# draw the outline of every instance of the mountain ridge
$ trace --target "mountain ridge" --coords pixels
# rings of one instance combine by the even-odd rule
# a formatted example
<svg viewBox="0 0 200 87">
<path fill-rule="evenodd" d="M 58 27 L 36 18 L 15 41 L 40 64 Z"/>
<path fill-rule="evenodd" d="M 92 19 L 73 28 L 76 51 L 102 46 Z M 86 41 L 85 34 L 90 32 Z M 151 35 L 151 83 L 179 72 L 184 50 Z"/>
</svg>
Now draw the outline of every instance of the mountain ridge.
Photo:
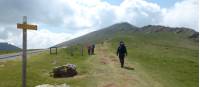
<svg viewBox="0 0 200 87">
<path fill-rule="evenodd" d="M 0 50 L 20 50 L 22 49 L 18 47 L 13 45 L 6 42 L 0 42 Z"/>
<path fill-rule="evenodd" d="M 96 31 L 91 32 L 85 35 L 72 39 L 68 41 L 63 42 L 54 46 L 55 47 L 63 47 L 72 45 L 77 44 L 86 44 L 100 42 L 106 40 L 107 40 L 120 34 L 122 35 L 125 34 L 125 35 L 128 34 L 132 35 L 134 33 L 156 33 L 163 32 L 179 34 L 185 34 L 188 38 L 195 39 L 193 40 L 198 41 L 199 37 L 196 36 L 198 36 L 196 31 L 189 28 L 181 27 L 169 27 L 158 25 L 149 25 L 141 27 L 137 27 L 127 22 L 120 22 L 122 23 L 117 23 L 107 27 L 100 29 Z"/>
</svg>

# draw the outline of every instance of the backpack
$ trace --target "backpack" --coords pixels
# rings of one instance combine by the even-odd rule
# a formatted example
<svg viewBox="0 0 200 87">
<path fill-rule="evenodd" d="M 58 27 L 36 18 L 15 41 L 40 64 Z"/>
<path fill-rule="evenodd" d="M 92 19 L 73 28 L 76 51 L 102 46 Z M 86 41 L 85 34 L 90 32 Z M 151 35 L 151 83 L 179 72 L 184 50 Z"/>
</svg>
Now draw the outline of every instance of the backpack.
<svg viewBox="0 0 200 87">
<path fill-rule="evenodd" d="M 122 54 L 126 53 L 126 47 L 123 45 L 118 47 L 120 48 L 118 49 L 120 54 L 122 53 Z"/>
</svg>

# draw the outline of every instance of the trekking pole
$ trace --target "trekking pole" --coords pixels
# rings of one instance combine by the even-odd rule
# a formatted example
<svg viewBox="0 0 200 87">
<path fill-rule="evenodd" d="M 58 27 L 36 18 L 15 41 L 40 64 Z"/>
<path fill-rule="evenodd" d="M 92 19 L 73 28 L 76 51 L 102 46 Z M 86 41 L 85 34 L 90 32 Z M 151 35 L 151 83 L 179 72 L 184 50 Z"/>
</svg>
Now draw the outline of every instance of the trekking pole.
<svg viewBox="0 0 200 87">
<path fill-rule="evenodd" d="M 73 50 L 72 46 L 70 50 L 71 56 L 73 56 Z"/>
</svg>

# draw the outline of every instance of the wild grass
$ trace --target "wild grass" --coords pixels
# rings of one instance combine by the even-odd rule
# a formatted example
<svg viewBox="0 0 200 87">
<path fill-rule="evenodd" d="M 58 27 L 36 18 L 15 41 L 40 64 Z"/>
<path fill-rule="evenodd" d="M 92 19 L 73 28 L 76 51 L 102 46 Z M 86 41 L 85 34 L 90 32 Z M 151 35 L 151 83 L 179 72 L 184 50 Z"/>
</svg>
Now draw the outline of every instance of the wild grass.
<svg viewBox="0 0 200 87">
<path fill-rule="evenodd" d="M 111 57 L 116 53 L 116 49 L 120 40 L 122 40 L 126 43 L 128 51 L 128 55 L 125 61 L 132 65 L 136 69 L 132 71 L 122 70 L 116 66 L 119 65 L 104 65 L 99 62 L 98 54 L 93 56 L 88 56 L 86 48 L 84 50 L 84 54 L 82 57 L 80 51 L 80 46 L 75 46 L 67 48 L 62 48 L 58 50 L 58 54 L 56 56 L 55 54 L 51 55 L 47 51 L 40 54 L 31 56 L 28 60 L 27 64 L 27 83 L 28 87 L 33 87 L 37 85 L 44 84 L 61 84 L 65 83 L 73 87 L 94 87 L 99 86 L 103 82 L 107 83 L 108 82 L 118 82 L 119 80 L 118 86 L 125 80 L 121 79 L 122 80 L 118 79 L 118 73 L 123 79 L 123 75 L 119 74 L 124 72 L 130 76 L 133 75 L 136 79 L 140 79 L 140 83 L 134 82 L 136 87 L 143 87 L 139 85 L 143 83 L 148 84 L 152 84 L 145 80 L 153 80 L 152 82 L 157 82 L 163 86 L 160 87 L 198 87 L 198 73 L 199 66 L 198 43 L 191 41 L 193 40 L 188 39 L 181 34 L 167 33 L 153 33 L 155 34 L 147 33 L 130 33 L 132 34 L 122 35 L 118 34 L 113 38 L 106 41 L 108 44 L 108 51 L 103 52 L 108 54 L 106 57 Z M 18 59 L 12 60 L 0 61 L 0 87 L 21 87 L 21 58 L 16 58 Z M 51 72 L 53 67 L 69 63 L 76 64 L 77 66 L 78 76 L 73 77 L 69 78 L 53 78 L 49 76 L 49 72 Z M 71 49 L 72 47 L 75 55 L 71 56 Z M 148 78 L 146 79 L 144 75 L 139 73 L 146 73 Z M 145 72 L 139 72 L 143 70 Z M 145 78 L 139 78 L 143 76 Z M 136 76 L 139 74 L 141 76 Z"/>
<path fill-rule="evenodd" d="M 144 34 L 140 33 L 136 33 L 136 34 L 132 36 L 128 35 L 124 36 L 119 36 L 108 42 L 112 42 L 111 46 L 114 53 L 116 48 L 117 47 L 120 40 L 122 40 L 126 43 L 128 51 L 128 55 L 127 60 L 130 62 L 134 62 L 139 63 L 150 76 L 158 81 L 164 85 L 164 87 L 198 87 L 199 78 L 199 69 L 199 56 L 198 51 L 199 53 L 198 47 L 198 43 L 193 42 L 193 41 L 188 39 L 182 35 L 179 35 L 171 33 Z"/>
<path fill-rule="evenodd" d="M 21 51 L 19 50 L 0 50 L 0 55 L 4 54 L 15 53 Z"/>
<path fill-rule="evenodd" d="M 33 87 L 37 85 L 44 84 L 61 84 L 66 83 L 74 87 L 74 85 L 80 85 L 84 86 L 83 83 L 85 84 L 88 82 L 84 80 L 82 81 L 84 82 L 80 82 L 80 79 L 69 78 L 65 78 L 55 79 L 51 77 L 50 78 L 49 72 L 51 72 L 54 67 L 66 64 L 76 64 L 78 68 L 77 69 L 79 75 L 81 75 L 85 73 L 88 73 L 89 67 L 87 63 L 85 62 L 87 59 L 86 51 L 84 51 L 84 56 L 81 56 L 79 50 L 74 50 L 74 56 L 71 56 L 69 52 L 71 50 L 64 48 L 66 49 L 60 49 L 59 48 L 57 56 L 56 54 L 50 55 L 49 52 L 45 52 L 40 54 L 31 56 L 27 61 L 27 87 Z M 16 60 L 10 60 L 2 61 L 1 59 L 0 76 L 0 87 L 21 87 L 21 58 L 17 58 Z"/>
</svg>

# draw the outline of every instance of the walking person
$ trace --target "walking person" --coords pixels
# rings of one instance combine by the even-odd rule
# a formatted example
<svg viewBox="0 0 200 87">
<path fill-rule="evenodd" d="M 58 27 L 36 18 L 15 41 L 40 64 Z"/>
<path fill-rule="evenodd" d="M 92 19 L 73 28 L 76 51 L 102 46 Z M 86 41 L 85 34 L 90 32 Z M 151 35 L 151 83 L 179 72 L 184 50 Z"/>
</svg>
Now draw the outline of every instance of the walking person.
<svg viewBox="0 0 200 87">
<path fill-rule="evenodd" d="M 88 45 L 87 47 L 88 51 L 88 55 L 91 55 L 91 45 Z"/>
<path fill-rule="evenodd" d="M 90 45 L 89 50 L 89 54 L 92 55 L 92 49 L 93 49 L 92 45 Z"/>
<path fill-rule="evenodd" d="M 92 55 L 94 55 L 95 44 L 92 44 Z"/>
<path fill-rule="evenodd" d="M 127 57 L 127 52 L 126 47 L 123 41 L 120 41 L 120 44 L 117 50 L 117 55 L 119 58 L 121 64 L 121 68 L 125 67 L 124 66 L 124 59 L 126 55 Z"/>
</svg>

